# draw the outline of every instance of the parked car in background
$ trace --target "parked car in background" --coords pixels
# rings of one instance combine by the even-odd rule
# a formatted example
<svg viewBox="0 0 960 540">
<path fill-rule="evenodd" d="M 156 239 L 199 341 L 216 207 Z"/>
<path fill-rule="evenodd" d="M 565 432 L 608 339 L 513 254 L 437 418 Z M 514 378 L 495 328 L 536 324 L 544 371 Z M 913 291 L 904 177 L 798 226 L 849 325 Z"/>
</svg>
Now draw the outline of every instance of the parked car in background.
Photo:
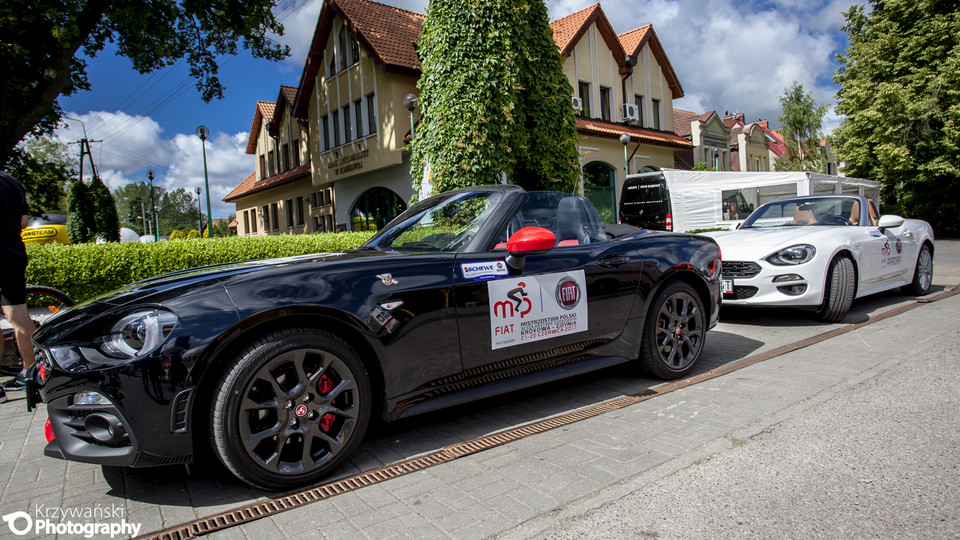
<svg viewBox="0 0 960 540">
<path fill-rule="evenodd" d="M 880 184 L 875 181 L 856 178 L 795 171 L 691 171 L 673 169 L 627 175 L 619 199 L 619 222 L 649 229 L 682 232 L 715 229 L 733 229 L 757 207 L 765 203 L 785 197 L 819 194 L 847 193 L 865 196 L 877 202 L 879 198 Z"/>
<path fill-rule="evenodd" d="M 706 233 L 720 244 L 724 259 L 722 273 L 724 304 L 751 306 L 784 306 L 814 308 L 819 319 L 834 322 L 842 320 L 851 307 L 853 299 L 899 287 L 909 294 L 923 295 L 929 292 L 932 283 L 934 240 L 932 228 L 927 222 L 893 215 L 880 216 L 875 203 L 866 197 L 851 195 L 822 195 L 782 199 L 765 204 L 752 213 L 738 230 Z"/>
<path fill-rule="evenodd" d="M 270 489 L 285 489 L 317 481 L 348 459 L 363 437 L 373 414 L 389 421 L 633 360 L 655 377 L 674 379 L 690 373 L 703 352 L 708 329 L 716 325 L 720 300 L 720 253 L 713 239 L 612 226 L 608 234 L 588 199 L 561 193 L 525 191 L 516 186 L 502 185 L 453 191 L 428 198 L 408 209 L 357 250 L 199 268 L 152 278 L 54 316 L 34 335 L 39 360 L 30 395 L 43 400 L 49 416 L 46 455 L 76 461 L 133 467 L 188 463 L 199 453 L 212 450 L 230 471 L 248 484 Z"/>
</svg>

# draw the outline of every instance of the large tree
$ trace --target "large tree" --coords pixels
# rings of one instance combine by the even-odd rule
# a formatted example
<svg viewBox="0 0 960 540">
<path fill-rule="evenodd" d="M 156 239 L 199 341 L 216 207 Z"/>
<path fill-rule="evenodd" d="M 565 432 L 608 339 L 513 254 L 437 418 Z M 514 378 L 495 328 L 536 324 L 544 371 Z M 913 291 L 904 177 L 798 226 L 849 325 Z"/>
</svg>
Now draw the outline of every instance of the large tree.
<svg viewBox="0 0 960 540">
<path fill-rule="evenodd" d="M 883 183 L 886 210 L 929 220 L 939 235 L 960 235 L 960 201 L 960 61 L 960 3 L 929 0 L 872 0 L 869 12 L 862 6 L 855 6 L 845 13 L 846 23 L 843 29 L 849 37 L 850 44 L 844 53 L 837 56 L 841 66 L 834 78 L 839 87 L 836 113 L 847 116 L 831 138 L 839 160 L 848 164 L 845 170 L 850 175 L 878 180 Z"/>
<path fill-rule="evenodd" d="M 224 89 L 218 78 L 218 55 L 232 55 L 237 53 L 239 43 L 256 57 L 278 60 L 290 54 L 288 49 L 270 40 L 268 33 L 282 34 L 283 28 L 271 12 L 275 0 L 104 0 L 6 0 L 0 3 L 0 69 L 3 79 L 0 91 L 0 162 L 29 133 L 43 133 L 53 129 L 60 117 L 59 96 L 90 89 L 86 73 L 87 60 L 102 50 L 108 41 L 115 43 L 118 54 L 129 58 L 134 68 L 141 73 L 151 72 L 186 58 L 204 101 L 222 97 Z"/>
<path fill-rule="evenodd" d="M 570 102 L 573 91 L 562 70 L 562 59 L 552 38 L 545 5 L 542 0 L 431 0 L 417 49 L 422 59 L 422 74 L 418 83 L 422 115 L 413 144 L 412 169 L 416 185 L 427 167 L 433 192 L 457 187 L 498 182 L 506 175 L 514 182 L 528 188 L 573 191 L 579 176 L 575 120 Z"/>
<path fill-rule="evenodd" d="M 787 154 L 776 159 L 776 170 L 819 172 L 823 171 L 824 157 L 820 151 L 819 143 L 823 136 L 821 132 L 824 116 L 827 110 L 827 104 L 817 104 L 811 92 L 805 92 L 802 84 L 795 80 L 790 87 L 785 90 L 785 94 L 779 98 L 781 105 L 781 113 L 778 118 L 780 130 L 784 137 Z"/>
</svg>

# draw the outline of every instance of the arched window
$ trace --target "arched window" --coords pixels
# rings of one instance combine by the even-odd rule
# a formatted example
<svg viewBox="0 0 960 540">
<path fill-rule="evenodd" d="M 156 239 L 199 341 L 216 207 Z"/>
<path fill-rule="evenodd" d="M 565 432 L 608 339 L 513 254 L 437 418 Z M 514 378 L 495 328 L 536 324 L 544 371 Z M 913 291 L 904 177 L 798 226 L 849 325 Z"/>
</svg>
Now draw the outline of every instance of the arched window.
<svg viewBox="0 0 960 540">
<path fill-rule="evenodd" d="M 583 167 L 584 187 L 584 194 L 592 203 L 597 210 L 602 222 L 611 224 L 616 222 L 615 195 L 615 177 L 616 169 L 608 163 L 596 161 L 587 164 Z"/>
<path fill-rule="evenodd" d="M 377 231 L 407 208 L 406 204 L 401 197 L 389 189 L 381 187 L 375 187 L 361 194 L 356 201 L 350 213 L 350 225 L 352 231 Z"/>
</svg>

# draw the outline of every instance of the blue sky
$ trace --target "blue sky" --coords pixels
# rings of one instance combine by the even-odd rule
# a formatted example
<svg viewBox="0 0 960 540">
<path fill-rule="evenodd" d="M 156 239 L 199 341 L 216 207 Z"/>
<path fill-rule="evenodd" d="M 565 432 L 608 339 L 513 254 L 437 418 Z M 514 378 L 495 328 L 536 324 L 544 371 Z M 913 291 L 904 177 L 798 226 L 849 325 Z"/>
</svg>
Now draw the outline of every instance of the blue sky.
<svg viewBox="0 0 960 540">
<path fill-rule="evenodd" d="M 132 71 L 129 61 L 108 49 L 89 61 L 88 75 L 93 89 L 60 100 L 66 116 L 82 121 L 91 143 L 100 175 L 111 189 L 144 179 L 147 168 L 158 171 L 157 183 L 167 189 L 203 187 L 202 145 L 194 133 L 201 123 L 211 129 L 206 148 L 214 217 L 224 217 L 236 209 L 221 199 L 254 170 L 254 158 L 244 152 L 257 100 L 276 100 L 281 84 L 297 86 L 323 0 L 280 0 L 275 10 L 286 30 L 277 40 L 292 47 L 291 58 L 278 64 L 254 59 L 244 52 L 222 63 L 220 77 L 226 89 L 224 99 L 203 104 L 184 63 L 144 76 Z M 796 79 L 820 101 L 832 104 L 824 127 L 830 132 L 840 121 L 831 113 L 836 89 L 830 80 L 837 66 L 834 56 L 847 43 L 840 29 L 844 13 L 853 2 L 846 0 L 822 1 L 788 0 L 738 1 L 733 0 L 601 0 L 601 6 L 618 34 L 652 23 L 685 91 L 685 97 L 675 101 L 673 106 L 702 113 L 709 110 L 744 112 L 748 120 L 767 119 L 775 125 L 782 93 Z M 552 21 L 593 5 L 597 0 L 546 0 Z M 71 120 L 57 133 L 65 142 L 77 141 L 83 134 L 80 122 Z M 424 13 L 427 0 L 383 0 L 387 4 Z"/>
</svg>

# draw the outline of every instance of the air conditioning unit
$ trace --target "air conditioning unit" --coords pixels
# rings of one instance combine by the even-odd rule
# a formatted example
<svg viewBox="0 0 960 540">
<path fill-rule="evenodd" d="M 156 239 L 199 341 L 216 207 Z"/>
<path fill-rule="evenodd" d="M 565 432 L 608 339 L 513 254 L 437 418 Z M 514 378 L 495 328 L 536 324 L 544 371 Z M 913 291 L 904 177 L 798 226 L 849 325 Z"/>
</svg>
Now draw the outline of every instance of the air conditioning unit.
<svg viewBox="0 0 960 540">
<path fill-rule="evenodd" d="M 578 111 L 582 110 L 583 106 L 583 103 L 581 98 L 574 96 L 572 98 L 572 106 L 574 110 Z"/>
<path fill-rule="evenodd" d="M 623 122 L 637 122 L 639 119 L 639 110 L 636 104 L 628 103 L 624 103 L 622 109 L 622 118 Z"/>
</svg>

